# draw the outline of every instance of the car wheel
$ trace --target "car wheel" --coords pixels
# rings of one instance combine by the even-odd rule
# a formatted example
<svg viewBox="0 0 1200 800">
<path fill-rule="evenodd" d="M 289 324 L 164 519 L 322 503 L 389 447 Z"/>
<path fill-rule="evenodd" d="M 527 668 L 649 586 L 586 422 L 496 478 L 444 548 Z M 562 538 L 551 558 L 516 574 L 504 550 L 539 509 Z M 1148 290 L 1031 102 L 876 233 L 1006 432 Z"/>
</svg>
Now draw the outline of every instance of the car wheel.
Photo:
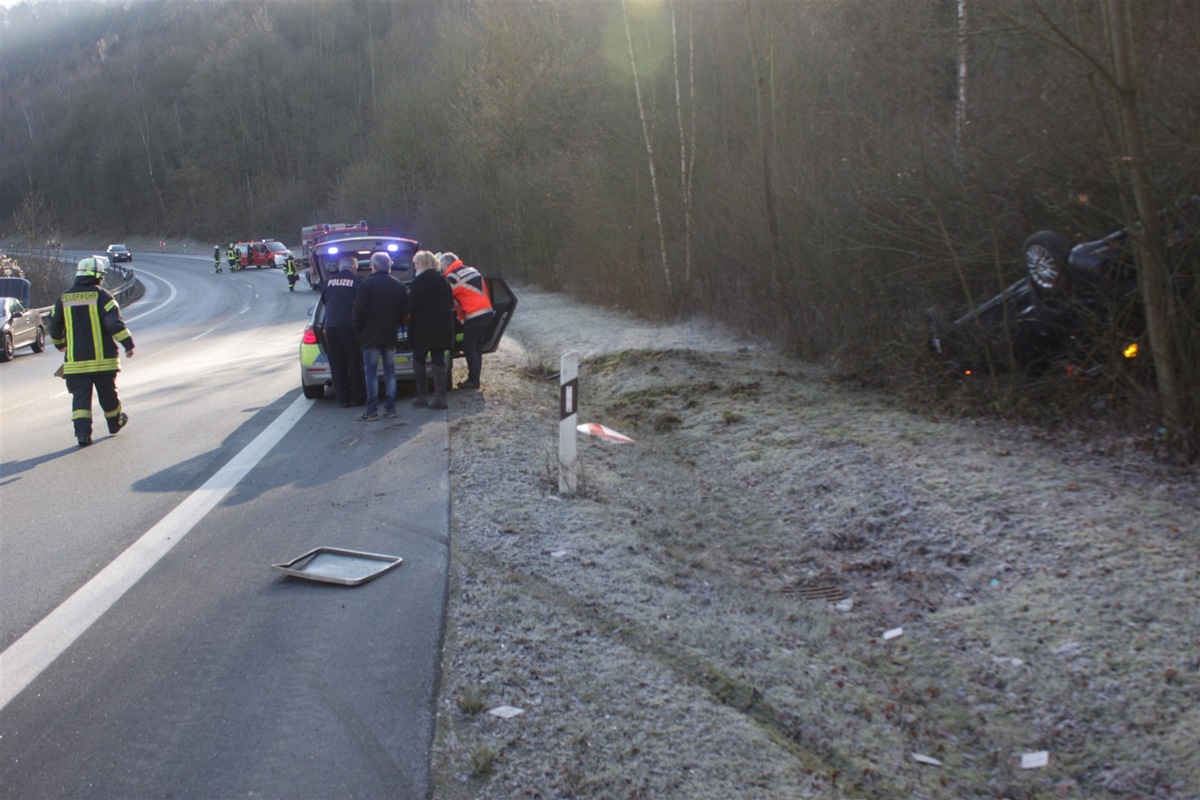
<svg viewBox="0 0 1200 800">
<path fill-rule="evenodd" d="M 324 394 L 324 384 L 317 384 L 313 385 L 303 384 L 302 387 L 305 398 L 315 400 L 323 398 Z"/>
<path fill-rule="evenodd" d="M 45 348 L 45 331 L 43 327 L 38 327 L 36 333 L 35 338 L 31 346 L 32 352 L 37 353 L 43 352 Z"/>
<path fill-rule="evenodd" d="M 4 332 L 3 337 L 2 346 L 0 346 L 0 362 L 9 362 L 14 356 L 15 349 L 12 336 L 10 332 Z"/>
<path fill-rule="evenodd" d="M 1055 231 L 1041 231 L 1032 235 L 1025 241 L 1023 249 L 1027 274 L 1030 281 L 1036 290 L 1043 295 L 1060 295 L 1066 291 L 1068 283 L 1067 261 L 1070 247 L 1065 237 Z"/>
</svg>

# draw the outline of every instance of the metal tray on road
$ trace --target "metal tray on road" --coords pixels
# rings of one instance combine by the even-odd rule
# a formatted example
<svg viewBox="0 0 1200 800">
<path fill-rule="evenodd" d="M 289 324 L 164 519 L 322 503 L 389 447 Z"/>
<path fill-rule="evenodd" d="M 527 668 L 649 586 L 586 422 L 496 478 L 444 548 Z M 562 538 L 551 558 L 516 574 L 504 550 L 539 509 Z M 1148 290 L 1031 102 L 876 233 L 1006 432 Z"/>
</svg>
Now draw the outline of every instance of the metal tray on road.
<svg viewBox="0 0 1200 800">
<path fill-rule="evenodd" d="M 318 547 L 284 564 L 276 564 L 271 567 L 297 578 L 351 586 L 362 584 L 402 564 L 403 559 L 395 556 L 326 547 Z"/>
</svg>

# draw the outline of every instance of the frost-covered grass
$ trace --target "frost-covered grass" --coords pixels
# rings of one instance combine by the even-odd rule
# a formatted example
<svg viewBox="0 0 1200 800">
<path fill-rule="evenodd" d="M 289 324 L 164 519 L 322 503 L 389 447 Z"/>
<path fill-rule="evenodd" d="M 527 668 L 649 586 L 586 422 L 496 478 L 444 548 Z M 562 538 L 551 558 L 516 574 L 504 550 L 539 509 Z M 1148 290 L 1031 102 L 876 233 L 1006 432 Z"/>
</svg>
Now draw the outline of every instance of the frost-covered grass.
<svg viewBox="0 0 1200 800">
<path fill-rule="evenodd" d="M 546 464 L 558 433 L 558 386 L 521 370 L 522 353 L 586 345 L 590 323 L 605 331 L 611 317 L 555 302 L 539 307 L 537 295 L 523 296 L 510 341 L 485 361 L 483 393 L 452 395 L 453 567 L 435 763 L 438 797 L 787 798 L 810 797 L 1200 797 L 1197 694 L 1200 689 L 1200 496 L 1195 472 L 1158 465 L 1134 441 L 1115 443 L 994 423 L 929 419 L 893 410 L 883 399 L 831 386 L 808 368 L 705 337 L 702 352 L 687 351 L 688 331 L 650 332 L 639 350 L 625 330 L 620 351 L 595 352 L 580 369 L 580 421 L 604 422 L 637 440 L 628 447 L 581 437 L 578 445 L 588 489 L 575 498 L 560 498 Z M 505 720 L 459 707 L 471 691 L 494 705 L 518 705 L 526 714 Z M 1043 769 L 1021 769 L 1021 754 L 1045 750 L 1051 755 Z M 495 750 L 487 775 L 473 767 L 473 753 Z M 808 598 L 804 590 L 833 587 L 837 603 Z"/>
</svg>

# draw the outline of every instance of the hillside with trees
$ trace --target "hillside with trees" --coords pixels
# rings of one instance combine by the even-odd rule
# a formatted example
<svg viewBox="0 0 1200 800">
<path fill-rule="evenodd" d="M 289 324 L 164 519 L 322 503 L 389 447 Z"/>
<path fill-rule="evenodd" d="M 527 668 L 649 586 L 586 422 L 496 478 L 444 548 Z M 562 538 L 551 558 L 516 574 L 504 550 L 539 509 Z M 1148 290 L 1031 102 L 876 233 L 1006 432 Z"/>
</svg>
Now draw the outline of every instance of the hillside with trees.
<svg viewBox="0 0 1200 800">
<path fill-rule="evenodd" d="M 1196 261 L 1160 248 L 1155 212 L 1200 189 L 1199 5 L 1189 0 L 841 0 L 390 2 L 184 0 L 124 3 L 37 0 L 4 10 L 0 56 L 0 227 L 6 244 L 37 245 L 64 235 L 187 237 L 206 242 L 273 235 L 289 241 L 311 222 L 362 218 L 398 229 L 514 278 L 654 316 L 704 315 L 779 343 L 802 357 L 835 361 L 842 375 L 892 389 L 924 407 L 989 410 L 1047 421 L 1086 414 L 1153 431 L 1194 457 L 1200 438 L 1200 301 Z M 1077 242 L 1124 226 L 1136 231 L 1140 304 L 1148 335 L 1136 367 L 1099 353 L 1103 368 L 1081 384 L 1056 371 L 1019 373 L 997 362 L 968 382 L 956 380 L 925 352 L 925 309 L 935 304 L 961 311 L 1000 291 L 1022 273 L 1021 244 L 1035 230 L 1058 229 Z"/>
</svg>

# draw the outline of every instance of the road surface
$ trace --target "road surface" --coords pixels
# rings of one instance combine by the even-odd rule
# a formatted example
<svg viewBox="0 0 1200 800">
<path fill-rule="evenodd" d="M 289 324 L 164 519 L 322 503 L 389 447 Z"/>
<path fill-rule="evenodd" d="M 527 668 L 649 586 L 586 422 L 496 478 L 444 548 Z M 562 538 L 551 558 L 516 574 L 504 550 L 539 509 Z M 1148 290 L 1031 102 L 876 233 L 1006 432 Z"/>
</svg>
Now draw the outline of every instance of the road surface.
<svg viewBox="0 0 1200 800">
<path fill-rule="evenodd" d="M 429 761 L 448 556 L 448 442 L 444 412 L 413 409 L 402 396 L 397 419 L 363 424 L 331 400 L 309 401 L 300 395 L 297 347 L 315 292 L 287 292 L 285 276 L 274 269 L 215 274 L 208 256 L 136 254 L 133 265 L 147 292 L 123 311 L 138 346 L 117 380 L 130 424 L 116 436 L 107 435 L 97 403 L 95 444 L 78 449 L 71 430 L 69 394 L 54 373 L 60 354 L 22 351 L 0 371 L 0 796 L 7 798 L 218 797 L 427 797 Z M 358 587 L 299 580 L 270 568 L 323 545 L 400 556 L 404 565 Z"/>
</svg>

